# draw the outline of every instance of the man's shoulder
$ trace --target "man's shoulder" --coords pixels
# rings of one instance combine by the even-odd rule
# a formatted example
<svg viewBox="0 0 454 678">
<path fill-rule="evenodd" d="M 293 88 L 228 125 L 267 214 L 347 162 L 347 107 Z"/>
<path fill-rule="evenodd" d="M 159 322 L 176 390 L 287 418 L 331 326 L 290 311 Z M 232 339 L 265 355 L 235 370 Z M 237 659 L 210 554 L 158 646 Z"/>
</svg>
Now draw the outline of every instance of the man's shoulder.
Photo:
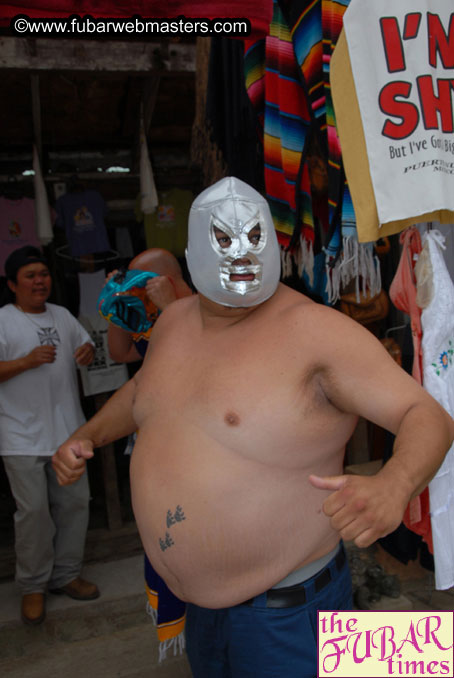
<svg viewBox="0 0 454 678">
<path fill-rule="evenodd" d="M 14 315 L 13 311 L 15 310 L 13 304 L 7 304 L 0 308 L 0 330 L 3 334 L 10 326 L 14 325 Z"/>
<path fill-rule="evenodd" d="M 193 312 L 198 305 L 198 295 L 191 295 L 193 296 L 182 297 L 177 299 L 170 304 L 164 309 L 160 315 L 167 318 L 179 317 L 181 314 Z"/>
<path fill-rule="evenodd" d="M 183 324 L 187 323 L 188 318 L 195 314 L 198 307 L 198 299 L 196 294 L 189 297 L 185 297 L 175 300 L 164 309 L 159 316 L 155 326 L 153 329 L 152 336 L 159 327 L 161 329 L 170 328 L 175 325 Z"/>
<path fill-rule="evenodd" d="M 284 316 L 298 316 L 302 314 L 324 314 L 325 310 L 333 310 L 328 307 L 323 306 L 302 293 L 282 283 L 281 283 L 273 296 L 269 301 L 269 307 L 274 309 L 278 313 Z"/>
<path fill-rule="evenodd" d="M 287 326 L 292 328 L 292 334 L 304 333 L 305 336 L 309 336 L 318 341 L 322 339 L 324 344 L 337 341 L 341 338 L 350 335 L 365 332 L 363 327 L 336 309 L 313 300 L 301 293 L 281 284 L 278 297 L 276 294 L 276 322 L 282 323 L 282 327 Z"/>
<path fill-rule="evenodd" d="M 4 315 L 3 316 L 11 314 L 14 308 L 14 305 L 10 303 L 7 304 L 0 308 L 0 315 Z"/>
</svg>

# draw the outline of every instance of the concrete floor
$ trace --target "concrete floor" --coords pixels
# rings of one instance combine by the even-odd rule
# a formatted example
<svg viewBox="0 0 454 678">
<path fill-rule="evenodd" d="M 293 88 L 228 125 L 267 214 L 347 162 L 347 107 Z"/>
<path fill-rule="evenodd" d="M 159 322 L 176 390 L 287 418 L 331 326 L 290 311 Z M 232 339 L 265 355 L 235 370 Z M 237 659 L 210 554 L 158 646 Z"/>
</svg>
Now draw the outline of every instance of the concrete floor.
<svg viewBox="0 0 454 678">
<path fill-rule="evenodd" d="M 141 555 L 87 565 L 82 573 L 84 577 L 97 583 L 101 591 L 101 597 L 95 601 L 79 602 L 64 596 L 48 596 L 46 621 L 38 627 L 26 627 L 20 620 L 20 594 L 10 579 L 0 584 L 0 677 L 12 678 L 190 678 L 191 673 L 185 656 L 169 657 L 163 664 L 158 664 L 158 646 L 153 624 L 145 609 L 146 600 L 143 583 L 143 560 Z M 433 575 L 416 563 L 403 565 L 378 548 L 373 551 L 374 559 L 383 566 L 386 572 L 398 576 L 402 591 L 398 598 L 383 597 L 372 605 L 372 609 L 397 610 L 454 610 L 454 588 L 443 592 L 434 590 Z"/>
<path fill-rule="evenodd" d="M 380 546 L 376 545 L 365 551 L 370 553 L 374 560 L 384 569 L 385 573 L 396 577 L 400 585 L 401 594 L 397 599 L 384 596 L 378 601 L 371 605 L 371 609 L 384 610 L 429 610 L 454 611 L 454 588 L 442 591 L 435 590 L 434 574 L 421 566 L 418 561 L 410 561 L 407 565 L 403 564 L 390 555 Z"/>
<path fill-rule="evenodd" d="M 65 596 L 48 595 L 46 620 L 37 627 L 25 626 L 20 619 L 20 595 L 12 581 L 0 583 L 0 676 L 11 678 L 190 678 L 191 674 L 185 657 L 169 657 L 162 663 L 158 664 L 158 645 L 153 622 L 146 612 L 146 597 L 143 582 L 143 555 L 85 566 L 82 574 L 85 578 L 98 584 L 102 595 L 98 600 L 82 602 L 73 600 Z"/>
</svg>

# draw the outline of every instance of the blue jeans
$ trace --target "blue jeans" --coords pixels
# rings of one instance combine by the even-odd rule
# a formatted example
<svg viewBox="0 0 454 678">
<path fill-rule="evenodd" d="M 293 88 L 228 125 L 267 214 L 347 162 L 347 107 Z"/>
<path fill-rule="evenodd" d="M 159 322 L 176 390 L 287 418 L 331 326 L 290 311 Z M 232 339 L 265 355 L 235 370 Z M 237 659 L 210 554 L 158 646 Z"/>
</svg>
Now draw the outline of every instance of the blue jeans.
<svg viewBox="0 0 454 678">
<path fill-rule="evenodd" d="M 353 609 L 350 571 L 347 562 L 339 572 L 335 567 L 334 559 L 328 564 L 331 574 L 331 581 L 317 593 L 313 584 L 319 573 L 299 585 L 306 590 L 306 604 L 279 609 L 266 607 L 266 593 L 259 595 L 249 603 L 223 609 L 205 609 L 192 604 L 187 605 L 186 632 L 187 654 L 194 678 L 314 678 L 317 674 L 317 610 Z"/>
</svg>

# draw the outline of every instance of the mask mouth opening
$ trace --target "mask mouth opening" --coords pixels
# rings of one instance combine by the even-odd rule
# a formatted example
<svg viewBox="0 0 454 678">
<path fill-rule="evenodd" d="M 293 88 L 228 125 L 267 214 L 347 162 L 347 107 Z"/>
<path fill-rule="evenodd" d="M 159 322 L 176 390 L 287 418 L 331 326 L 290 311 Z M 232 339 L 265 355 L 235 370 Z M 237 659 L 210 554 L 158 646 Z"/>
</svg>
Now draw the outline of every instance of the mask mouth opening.
<svg viewBox="0 0 454 678">
<path fill-rule="evenodd" d="M 255 278 L 255 272 L 250 271 L 250 267 L 242 266 L 241 270 L 237 269 L 233 272 L 230 273 L 230 282 L 249 281 L 253 281 Z"/>
<path fill-rule="evenodd" d="M 246 257 L 237 258 L 228 257 L 220 264 L 219 268 L 221 284 L 224 289 L 235 292 L 242 295 L 256 290 L 260 288 L 262 281 L 262 265 L 256 257 L 248 253 Z"/>
<path fill-rule="evenodd" d="M 253 263 L 249 257 L 232 261 L 232 264 L 222 267 L 229 273 L 230 281 L 233 282 L 241 280 L 253 281 L 257 278 L 260 278 L 261 270 L 261 266 L 257 263 Z"/>
</svg>

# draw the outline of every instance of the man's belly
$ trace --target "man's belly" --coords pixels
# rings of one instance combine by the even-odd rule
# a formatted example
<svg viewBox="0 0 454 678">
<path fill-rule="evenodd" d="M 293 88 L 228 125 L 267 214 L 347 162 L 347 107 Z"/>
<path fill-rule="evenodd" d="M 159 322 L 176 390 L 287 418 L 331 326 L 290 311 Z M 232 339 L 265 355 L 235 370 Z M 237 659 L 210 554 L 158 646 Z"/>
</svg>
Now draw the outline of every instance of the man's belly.
<svg viewBox="0 0 454 678">
<path fill-rule="evenodd" d="M 322 511 L 322 504 L 328 493 L 312 488 L 308 479 L 309 474 L 333 475 L 341 473 L 341 454 L 332 455 L 310 466 L 304 466 L 304 450 L 301 450 L 301 466 L 284 469 L 279 466 L 279 451 L 276 452 L 276 464 L 263 464 L 222 446 L 194 425 L 178 430 L 161 422 L 160 426 L 143 428 L 139 433 L 131 461 L 131 483 L 134 512 L 145 550 L 153 565 L 174 593 L 182 599 L 207 607 L 217 608 L 237 604 L 271 587 L 295 569 L 329 552 L 339 540 Z"/>
</svg>

